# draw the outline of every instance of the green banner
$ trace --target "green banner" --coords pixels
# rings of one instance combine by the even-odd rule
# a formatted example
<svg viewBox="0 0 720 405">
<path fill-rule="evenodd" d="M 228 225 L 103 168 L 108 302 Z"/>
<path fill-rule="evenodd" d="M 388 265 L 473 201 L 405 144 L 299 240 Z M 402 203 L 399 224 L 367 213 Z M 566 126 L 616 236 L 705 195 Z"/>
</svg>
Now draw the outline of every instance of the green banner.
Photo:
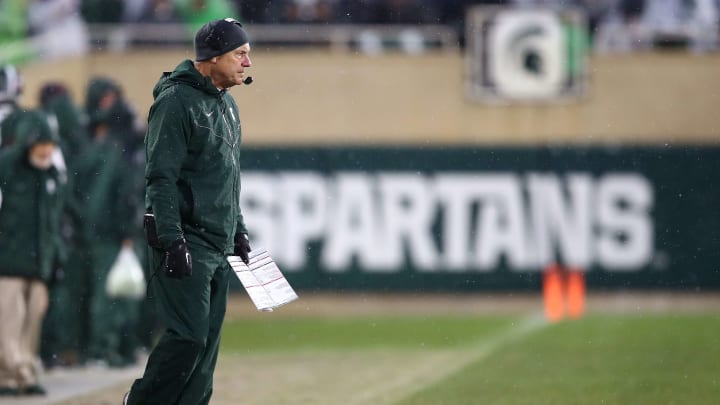
<svg viewBox="0 0 720 405">
<path fill-rule="evenodd" d="M 585 270 L 590 288 L 717 289 L 720 285 L 720 215 L 714 211 L 720 207 L 720 147 L 530 148 L 479 148 L 475 147 L 423 148 L 400 147 L 299 148 L 246 148 L 243 152 L 243 187 L 240 200 L 254 246 L 267 248 L 297 289 L 440 291 L 444 290 L 499 290 L 538 289 L 543 269 L 554 262 Z"/>
</svg>

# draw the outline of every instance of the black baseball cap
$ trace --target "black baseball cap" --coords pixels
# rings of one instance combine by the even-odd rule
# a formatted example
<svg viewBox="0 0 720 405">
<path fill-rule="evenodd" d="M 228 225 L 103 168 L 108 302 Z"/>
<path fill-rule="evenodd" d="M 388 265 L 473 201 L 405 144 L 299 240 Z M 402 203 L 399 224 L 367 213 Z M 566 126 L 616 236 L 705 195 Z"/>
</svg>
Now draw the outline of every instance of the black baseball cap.
<svg viewBox="0 0 720 405">
<path fill-rule="evenodd" d="M 243 28 L 241 23 L 232 18 L 227 18 L 208 22 L 199 29 L 195 36 L 195 47 L 196 61 L 204 61 L 223 54 L 239 47 L 245 44 L 249 43 L 249 37 Z"/>
</svg>

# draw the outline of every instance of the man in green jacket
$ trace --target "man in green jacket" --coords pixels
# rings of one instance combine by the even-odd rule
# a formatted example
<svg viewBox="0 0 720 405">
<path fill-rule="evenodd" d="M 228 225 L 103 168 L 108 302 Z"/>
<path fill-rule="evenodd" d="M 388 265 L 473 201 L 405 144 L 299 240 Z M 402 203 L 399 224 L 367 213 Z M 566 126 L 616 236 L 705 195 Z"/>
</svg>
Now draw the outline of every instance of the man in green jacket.
<svg viewBox="0 0 720 405">
<path fill-rule="evenodd" d="M 247 261 L 250 248 L 239 204 L 241 127 L 237 107 L 227 88 L 244 83 L 245 70 L 251 66 L 249 40 L 240 23 L 231 19 L 211 21 L 200 28 L 195 37 L 196 61 L 183 61 L 172 73 L 164 73 L 154 90 L 154 103 L 150 109 L 146 145 L 146 208 L 155 217 L 148 225 L 148 243 L 152 246 L 151 265 L 158 275 L 150 283 L 152 297 L 157 301 L 165 332 L 149 357 L 143 377 L 135 382 L 123 401 L 128 404 L 208 404 L 212 393 L 213 374 L 218 354 L 221 328 L 226 308 L 228 285 L 233 273 L 225 257 L 234 253 Z"/>
<path fill-rule="evenodd" d="M 48 125 L 46 117 L 41 112 L 34 111 L 23 114 L 15 129 L 15 144 L 0 153 L 0 395 L 41 395 L 46 392 L 38 383 L 35 365 L 41 324 L 48 304 L 47 283 L 57 262 L 60 249 L 59 224 L 63 206 L 65 187 L 64 181 L 53 164 L 52 157 L 58 142 Z"/>
<path fill-rule="evenodd" d="M 41 89 L 39 95 L 39 108 L 47 115 L 50 128 L 57 133 L 67 167 L 68 192 L 61 221 L 62 239 L 68 257 L 62 268 L 48 284 L 50 301 L 42 329 L 40 352 L 44 367 L 48 369 L 60 365 L 69 366 L 76 365 L 79 360 L 80 347 L 86 346 L 86 341 L 81 338 L 80 327 L 85 324 L 87 318 L 81 310 L 85 301 L 81 292 L 86 284 L 84 276 L 89 266 L 86 260 L 78 260 L 84 253 L 84 249 L 76 248 L 79 234 L 77 230 L 82 209 L 72 194 L 74 177 L 77 173 L 77 164 L 84 155 L 83 151 L 87 144 L 87 137 L 80 112 L 73 102 L 67 87 L 60 82 L 47 82 Z"/>
<path fill-rule="evenodd" d="M 134 352 L 136 345 L 135 330 L 139 307 L 133 300 L 108 296 L 106 289 L 107 278 L 115 260 L 123 247 L 132 248 L 134 235 L 141 230 L 139 214 L 142 198 L 134 184 L 133 168 L 125 153 L 125 143 L 131 129 L 124 130 L 116 125 L 118 121 L 131 126 L 133 120 L 126 111 L 128 107 L 123 98 L 121 89 L 114 81 L 104 78 L 94 78 L 89 82 L 86 100 L 86 112 L 88 116 L 91 141 L 82 157 L 77 162 L 76 193 L 81 201 L 81 218 L 83 238 L 81 248 L 89 253 L 90 268 L 85 270 L 91 273 L 91 282 L 88 286 L 89 299 L 88 340 L 88 360 L 101 362 L 113 366 L 124 366 L 134 363 Z"/>
</svg>

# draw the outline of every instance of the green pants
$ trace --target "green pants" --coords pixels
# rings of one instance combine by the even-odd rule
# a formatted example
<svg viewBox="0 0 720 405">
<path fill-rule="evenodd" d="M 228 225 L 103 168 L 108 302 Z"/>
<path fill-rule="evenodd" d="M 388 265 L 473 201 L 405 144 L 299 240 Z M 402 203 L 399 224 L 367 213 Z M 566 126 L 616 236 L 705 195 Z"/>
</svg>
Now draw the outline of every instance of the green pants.
<svg viewBox="0 0 720 405">
<path fill-rule="evenodd" d="M 91 257 L 88 249 L 83 246 L 72 249 L 67 262 L 64 266 L 64 278 L 53 286 L 50 290 L 50 304 L 43 328 L 43 339 L 41 343 L 41 352 L 44 359 L 52 365 L 56 360 L 63 360 L 63 353 L 75 357 L 74 361 L 81 361 L 87 356 L 89 315 L 91 283 Z"/>
<path fill-rule="evenodd" d="M 143 377 L 134 382 L 127 404 L 172 404 L 189 405 L 208 404 L 212 393 L 213 375 L 219 348 L 221 328 L 226 309 L 228 286 L 232 271 L 224 256 L 219 252 L 202 247 L 188 240 L 193 268 L 192 276 L 181 279 L 168 278 L 160 269 L 151 282 L 151 299 L 155 301 L 160 319 L 165 327 L 165 332 L 150 355 Z M 154 249 L 150 252 L 152 269 L 158 269 L 164 252 Z"/>
</svg>

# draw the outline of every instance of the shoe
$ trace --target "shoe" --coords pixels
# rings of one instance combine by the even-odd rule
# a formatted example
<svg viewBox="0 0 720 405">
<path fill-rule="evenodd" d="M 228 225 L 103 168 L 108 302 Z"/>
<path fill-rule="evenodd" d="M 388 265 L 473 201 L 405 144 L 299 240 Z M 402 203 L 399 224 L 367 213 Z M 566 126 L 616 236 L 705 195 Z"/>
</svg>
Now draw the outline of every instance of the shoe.
<svg viewBox="0 0 720 405">
<path fill-rule="evenodd" d="M 35 384 L 27 386 L 21 391 L 21 395 L 36 396 L 43 396 L 47 395 L 47 391 L 43 387 L 38 384 Z"/>
<path fill-rule="evenodd" d="M 0 387 L 0 397 L 9 396 L 15 396 L 19 395 L 19 391 L 17 388 L 5 387 Z"/>
<path fill-rule="evenodd" d="M 128 403 L 128 402 L 130 391 L 127 391 L 124 395 L 122 405 L 127 405 Z"/>
</svg>

